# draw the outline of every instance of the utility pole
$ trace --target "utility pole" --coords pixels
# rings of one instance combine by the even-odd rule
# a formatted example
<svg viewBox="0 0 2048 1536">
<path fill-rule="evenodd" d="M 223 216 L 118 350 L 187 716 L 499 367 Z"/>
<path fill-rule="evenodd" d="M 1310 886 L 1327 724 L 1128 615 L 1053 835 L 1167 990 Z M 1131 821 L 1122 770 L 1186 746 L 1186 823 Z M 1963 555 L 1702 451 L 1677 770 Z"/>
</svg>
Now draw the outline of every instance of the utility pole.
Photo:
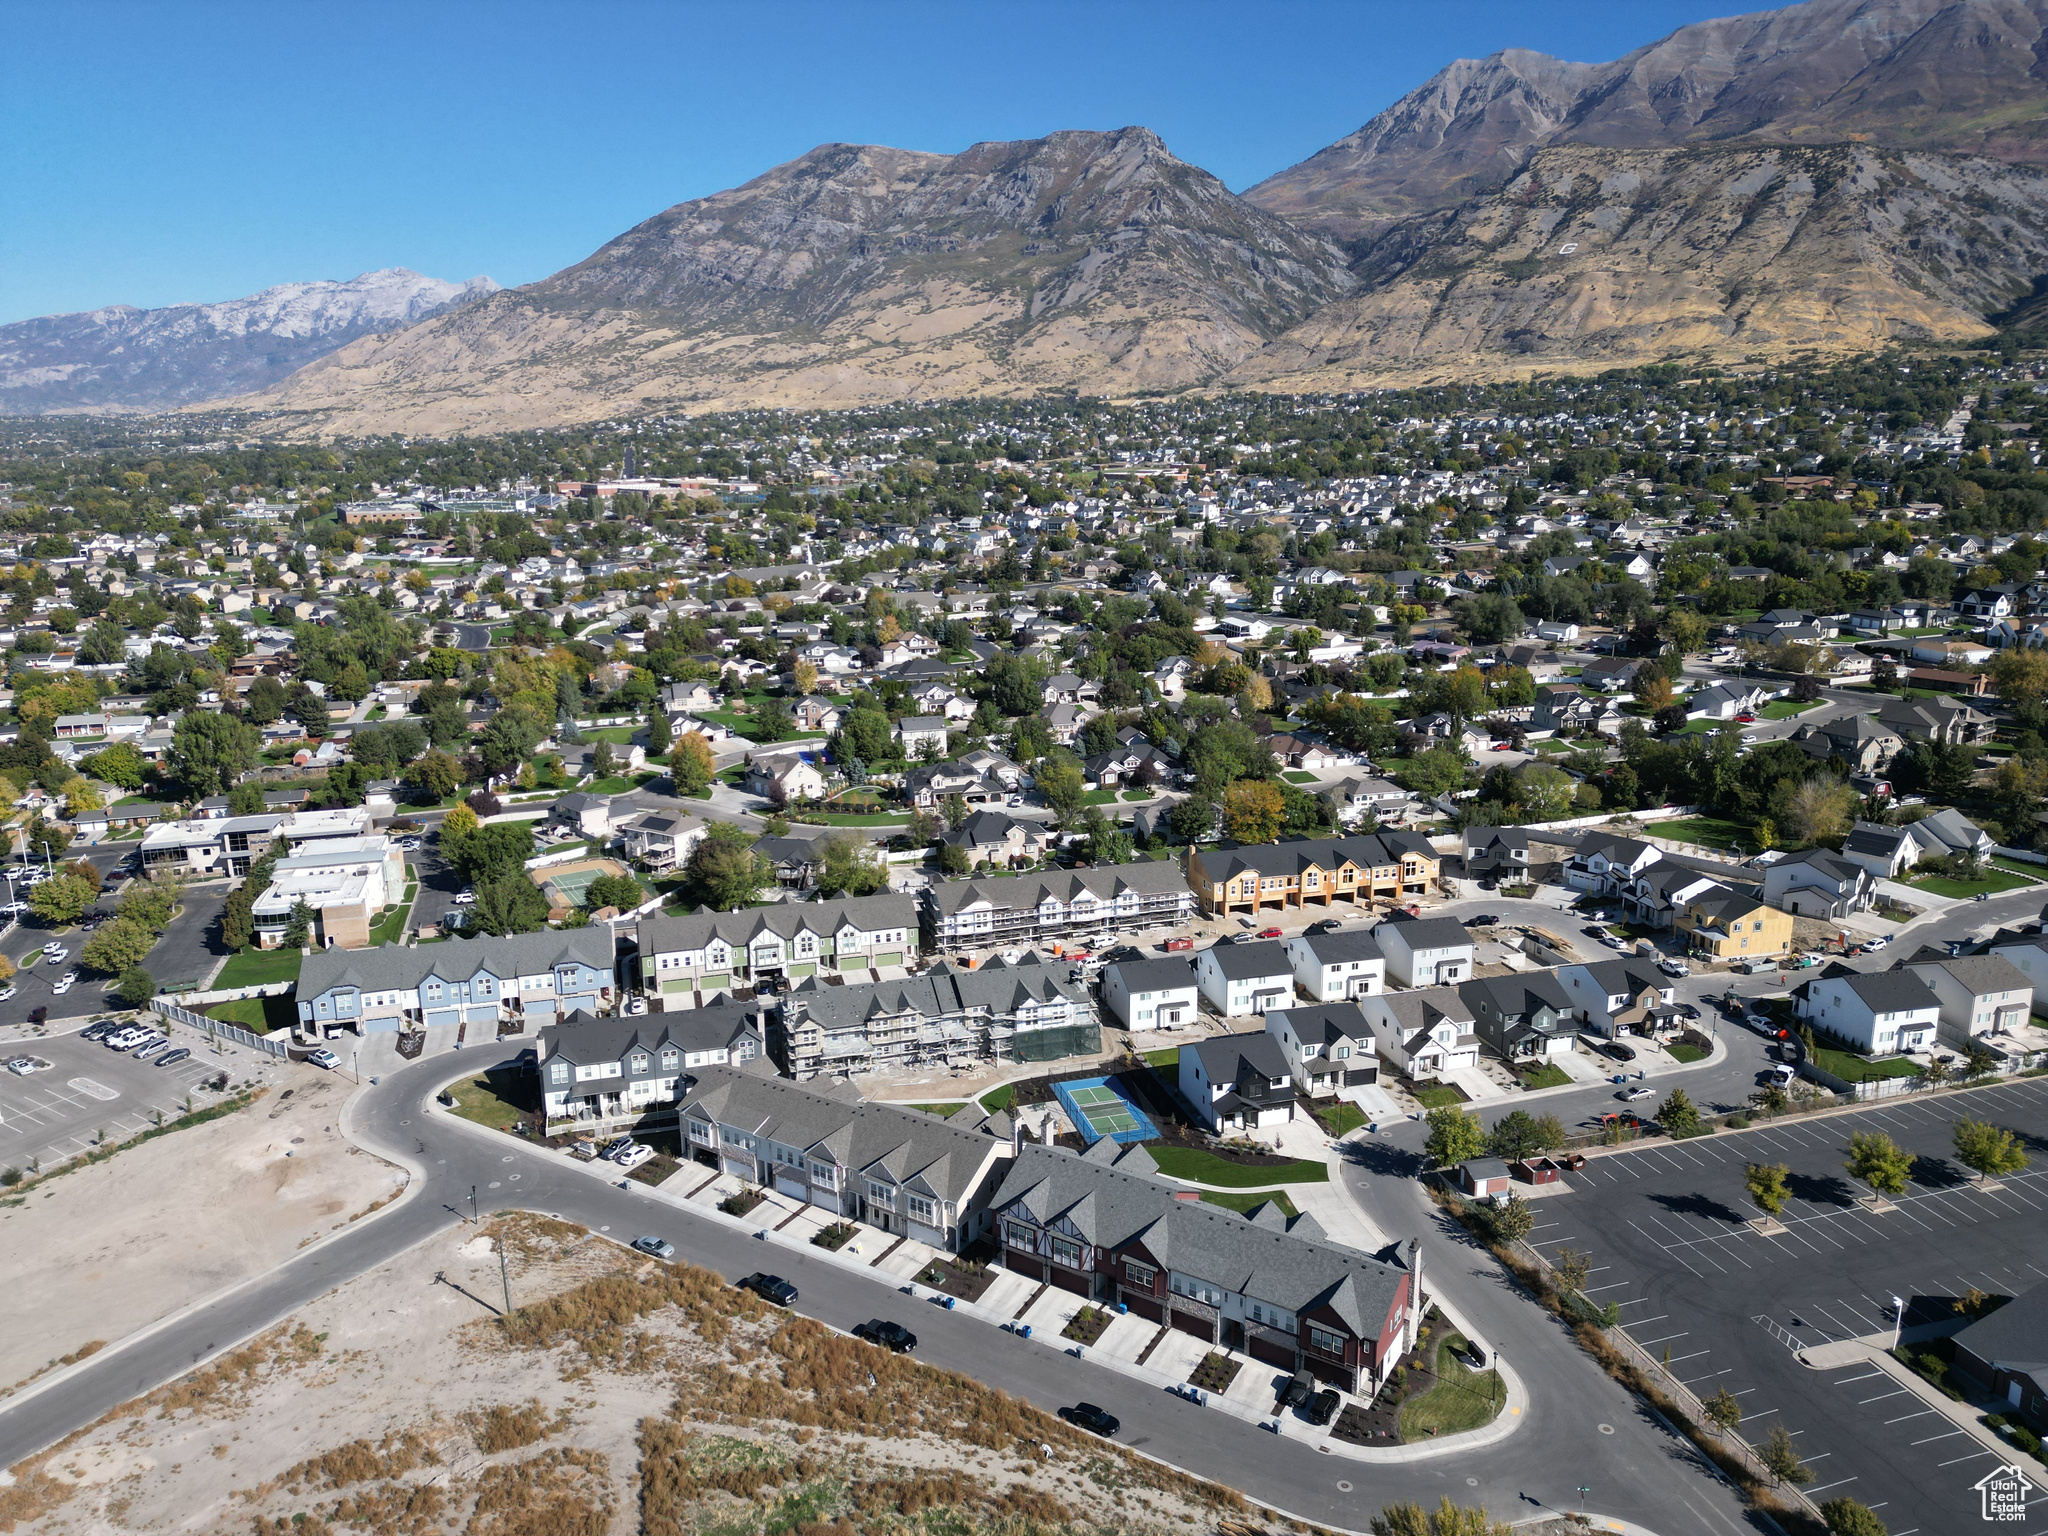
<svg viewBox="0 0 2048 1536">
<path fill-rule="evenodd" d="M 481 1225 L 477 1210 L 477 1186 L 473 1184 L 470 1197 L 472 1206 L 472 1225 Z"/>
<path fill-rule="evenodd" d="M 501 1281 L 503 1289 L 505 1315 L 508 1316 L 512 1308 L 509 1285 L 509 1272 L 505 1239 L 502 1234 L 497 1244 L 501 1270 Z"/>
</svg>

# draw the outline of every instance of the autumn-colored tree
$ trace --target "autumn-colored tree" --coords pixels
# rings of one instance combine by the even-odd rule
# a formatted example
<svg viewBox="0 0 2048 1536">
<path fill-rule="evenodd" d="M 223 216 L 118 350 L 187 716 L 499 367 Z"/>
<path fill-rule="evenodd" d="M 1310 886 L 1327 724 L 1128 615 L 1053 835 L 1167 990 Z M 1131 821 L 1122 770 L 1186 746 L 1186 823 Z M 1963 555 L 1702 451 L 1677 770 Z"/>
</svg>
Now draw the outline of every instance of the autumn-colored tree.
<svg viewBox="0 0 2048 1536">
<path fill-rule="evenodd" d="M 1263 780 L 1241 780 L 1227 787 L 1223 800 L 1224 825 L 1228 836 L 1243 845 L 1275 842 L 1285 824 L 1286 808 L 1284 797 L 1277 786 Z"/>
</svg>

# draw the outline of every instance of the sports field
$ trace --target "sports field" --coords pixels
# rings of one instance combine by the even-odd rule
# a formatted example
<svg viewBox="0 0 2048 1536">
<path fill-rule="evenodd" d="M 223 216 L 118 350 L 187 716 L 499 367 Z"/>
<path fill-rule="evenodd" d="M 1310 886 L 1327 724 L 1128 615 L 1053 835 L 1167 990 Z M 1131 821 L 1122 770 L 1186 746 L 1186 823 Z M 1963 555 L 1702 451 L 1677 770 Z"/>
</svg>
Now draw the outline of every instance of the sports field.
<svg viewBox="0 0 2048 1536">
<path fill-rule="evenodd" d="M 587 891 L 592 882 L 602 876 L 616 876 L 626 873 L 623 866 L 611 859 L 594 859 L 535 870 L 533 876 L 554 907 L 587 907 Z"/>
<path fill-rule="evenodd" d="M 1127 1100 L 1106 1078 L 1056 1083 L 1053 1089 L 1078 1130 L 1092 1144 L 1106 1136 L 1123 1143 L 1157 1138 L 1158 1131 L 1145 1113 Z"/>
</svg>

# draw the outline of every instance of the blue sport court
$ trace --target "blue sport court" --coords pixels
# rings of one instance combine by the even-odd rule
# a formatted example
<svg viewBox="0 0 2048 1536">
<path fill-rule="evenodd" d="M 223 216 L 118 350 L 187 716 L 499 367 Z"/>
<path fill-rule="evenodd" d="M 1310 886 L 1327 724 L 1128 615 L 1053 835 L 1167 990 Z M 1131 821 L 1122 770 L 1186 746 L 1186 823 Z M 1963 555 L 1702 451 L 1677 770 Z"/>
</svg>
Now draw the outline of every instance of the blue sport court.
<svg viewBox="0 0 2048 1536">
<path fill-rule="evenodd" d="M 1105 1136 L 1120 1144 L 1156 1139 L 1160 1133 L 1145 1112 L 1129 1100 L 1106 1078 L 1057 1082 L 1053 1085 L 1054 1093 L 1078 1130 L 1091 1146 Z"/>
</svg>

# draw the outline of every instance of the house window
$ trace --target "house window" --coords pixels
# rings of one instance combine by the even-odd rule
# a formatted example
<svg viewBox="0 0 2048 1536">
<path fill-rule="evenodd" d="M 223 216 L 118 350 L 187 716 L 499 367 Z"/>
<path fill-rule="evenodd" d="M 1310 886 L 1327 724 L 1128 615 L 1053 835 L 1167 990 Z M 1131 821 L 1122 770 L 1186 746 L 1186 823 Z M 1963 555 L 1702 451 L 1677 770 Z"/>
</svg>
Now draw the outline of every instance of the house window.
<svg viewBox="0 0 2048 1536">
<path fill-rule="evenodd" d="M 648 1070 L 649 1059 L 644 1053 L 635 1053 L 630 1059 L 630 1070 L 635 1074 L 642 1074 Z"/>
<path fill-rule="evenodd" d="M 1342 1357 L 1344 1353 L 1345 1343 L 1343 1336 L 1329 1330 L 1310 1324 L 1308 1331 L 1310 1347 L 1322 1353 L 1333 1356 Z"/>
<path fill-rule="evenodd" d="M 1157 1269 L 1152 1266 L 1133 1260 L 1127 1259 L 1124 1263 L 1126 1282 L 1150 1291 L 1156 1282 Z"/>
<path fill-rule="evenodd" d="M 869 1187 L 869 1196 L 871 1201 L 884 1205 L 893 1206 L 894 1202 L 894 1190 L 892 1186 L 871 1181 Z"/>
<path fill-rule="evenodd" d="M 936 1226 L 936 1213 L 935 1202 L 931 1199 L 912 1195 L 907 1197 L 908 1214 L 911 1220 L 928 1227 Z"/>
<path fill-rule="evenodd" d="M 1025 1223 L 1007 1219 L 1003 1222 L 1004 1240 L 1010 1246 L 1028 1251 L 1035 1249 L 1035 1229 Z"/>
<path fill-rule="evenodd" d="M 1074 1241 L 1059 1237 L 1053 1237 L 1050 1244 L 1050 1252 L 1052 1259 L 1063 1267 L 1078 1270 L 1082 1267 L 1082 1246 Z"/>
<path fill-rule="evenodd" d="M 569 1068 L 565 1063 L 557 1062 L 550 1068 L 551 1080 L 556 1083 L 567 1083 L 569 1076 Z"/>
<path fill-rule="evenodd" d="M 665 1049 L 661 1054 L 661 1066 L 664 1071 L 673 1071 L 679 1066 L 679 1053 L 674 1049 Z"/>
</svg>

